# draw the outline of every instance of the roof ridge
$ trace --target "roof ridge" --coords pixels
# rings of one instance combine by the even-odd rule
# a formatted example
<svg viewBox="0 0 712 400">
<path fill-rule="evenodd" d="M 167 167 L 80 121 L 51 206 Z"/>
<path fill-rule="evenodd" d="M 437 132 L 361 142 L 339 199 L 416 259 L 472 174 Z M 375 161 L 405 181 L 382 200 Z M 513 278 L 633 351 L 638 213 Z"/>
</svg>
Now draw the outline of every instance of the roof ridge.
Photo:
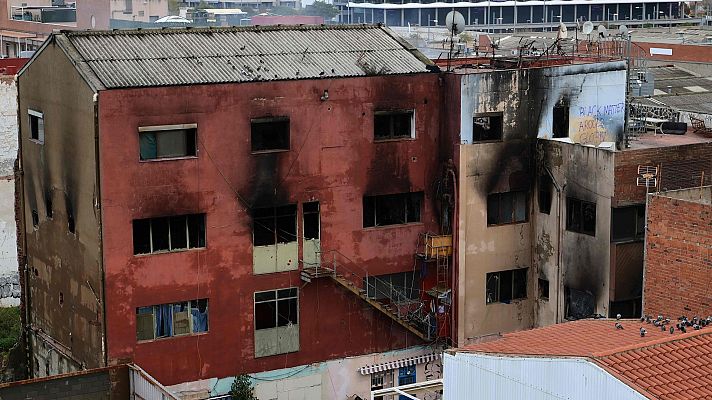
<svg viewBox="0 0 712 400">
<path fill-rule="evenodd" d="M 648 342 L 641 343 L 624 346 L 607 351 L 595 353 L 589 356 L 591 359 L 602 359 L 614 355 L 647 348 L 689 339 L 694 337 L 712 334 L 712 328 L 707 328 L 696 331 L 688 332 L 681 335 L 673 336 L 652 340 Z"/>
<path fill-rule="evenodd" d="M 103 30 L 60 30 L 59 34 L 70 37 L 85 36 L 139 35 L 148 34 L 181 34 L 196 33 L 219 32 L 251 32 L 279 31 L 300 30 L 304 31 L 317 30 L 349 30 L 384 29 L 384 25 L 380 23 L 376 24 L 330 24 L 310 25 L 306 24 L 292 25 L 265 25 L 243 26 L 213 27 L 214 26 L 200 27 L 194 27 L 190 26 L 182 27 L 162 27 L 134 28 Z"/>
</svg>

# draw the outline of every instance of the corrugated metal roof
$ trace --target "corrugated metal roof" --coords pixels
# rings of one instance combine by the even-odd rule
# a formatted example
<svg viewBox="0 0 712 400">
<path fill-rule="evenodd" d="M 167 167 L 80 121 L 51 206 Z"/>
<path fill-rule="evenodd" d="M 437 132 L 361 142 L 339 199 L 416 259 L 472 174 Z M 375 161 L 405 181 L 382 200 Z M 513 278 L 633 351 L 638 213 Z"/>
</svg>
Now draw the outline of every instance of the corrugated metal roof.
<svg viewBox="0 0 712 400">
<path fill-rule="evenodd" d="M 77 52 L 67 52 L 87 65 L 106 88 L 116 88 L 303 79 L 415 73 L 426 72 L 429 60 L 386 28 L 380 26 L 354 25 L 340 26 L 285 26 L 193 29 L 189 28 L 71 32 L 63 32 L 57 35 L 67 40 Z"/>
</svg>

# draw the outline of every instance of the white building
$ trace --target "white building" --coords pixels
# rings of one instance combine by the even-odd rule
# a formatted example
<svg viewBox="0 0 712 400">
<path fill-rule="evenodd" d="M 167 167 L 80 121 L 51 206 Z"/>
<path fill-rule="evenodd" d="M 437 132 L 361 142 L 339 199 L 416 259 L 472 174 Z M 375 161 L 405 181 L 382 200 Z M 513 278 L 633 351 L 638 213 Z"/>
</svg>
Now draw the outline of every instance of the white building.
<svg viewBox="0 0 712 400">
<path fill-rule="evenodd" d="M 0 307 L 5 306 L 19 305 L 20 290 L 19 286 L 16 239 L 16 230 L 14 206 L 14 189 L 13 168 L 17 153 L 17 91 L 13 76 L 3 75 L 0 71 Z"/>
</svg>

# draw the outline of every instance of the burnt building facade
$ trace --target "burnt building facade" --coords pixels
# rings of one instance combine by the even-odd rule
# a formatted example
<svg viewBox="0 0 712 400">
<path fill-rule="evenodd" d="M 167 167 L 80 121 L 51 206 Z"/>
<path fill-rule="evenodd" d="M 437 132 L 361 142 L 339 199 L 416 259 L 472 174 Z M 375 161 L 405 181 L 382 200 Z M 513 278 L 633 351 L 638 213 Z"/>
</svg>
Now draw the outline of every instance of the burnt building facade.
<svg viewBox="0 0 712 400">
<path fill-rule="evenodd" d="M 423 233 L 440 233 L 442 211 L 433 183 L 439 179 L 448 146 L 440 138 L 441 83 L 427 59 L 380 27 L 264 28 L 63 33 L 53 35 L 19 75 L 23 225 L 21 229 L 26 262 L 22 266 L 29 301 L 26 319 L 31 346 L 33 374 L 39 376 L 130 361 L 138 363 L 165 385 L 303 365 L 338 358 L 408 348 L 434 338 L 436 326 L 405 319 L 406 311 L 384 307 L 390 298 L 407 298 L 418 304 L 425 295 L 422 285 L 435 275 L 414 262 Z M 176 46 L 186 40 L 196 45 L 179 51 Z"/>
</svg>

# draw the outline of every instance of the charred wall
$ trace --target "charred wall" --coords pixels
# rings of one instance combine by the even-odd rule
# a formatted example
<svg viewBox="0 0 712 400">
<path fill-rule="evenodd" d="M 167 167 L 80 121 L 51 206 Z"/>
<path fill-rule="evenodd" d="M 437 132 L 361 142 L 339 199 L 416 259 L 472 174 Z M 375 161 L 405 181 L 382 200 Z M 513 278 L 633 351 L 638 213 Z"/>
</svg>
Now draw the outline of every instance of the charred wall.
<svg viewBox="0 0 712 400">
<path fill-rule="evenodd" d="M 61 49 L 52 43 L 29 66 L 18 78 L 23 211 L 25 247 L 26 261 L 25 276 L 27 280 L 26 292 L 30 317 L 28 326 L 33 358 L 30 362 L 34 376 L 66 372 L 83 367 L 98 367 L 103 365 L 103 314 L 99 216 L 95 204 L 98 195 L 96 166 L 93 92 L 82 80 Z M 45 143 L 30 140 L 28 109 L 42 112 L 44 116 Z M 75 223 L 74 233 L 69 230 L 70 220 Z"/>
<path fill-rule="evenodd" d="M 335 358 L 407 347 L 419 341 L 356 296 L 326 279 L 303 285 L 298 271 L 253 275 L 251 212 L 254 208 L 297 203 L 298 239 L 301 259 L 302 203 L 320 201 L 322 251 L 337 250 L 350 260 L 351 268 L 362 268 L 375 275 L 413 270 L 418 234 L 439 229 L 432 187 L 441 170 L 438 75 L 432 74 L 421 75 L 194 86 L 101 92 L 99 100 L 102 180 L 103 218 L 105 247 L 109 354 L 110 361 L 133 360 L 166 384 L 280 368 Z M 253 292 L 299 286 L 300 349 L 295 353 L 255 358 Z M 131 224 L 134 219 L 200 212 L 206 214 L 207 247 L 197 250 L 138 256 L 132 254 Z M 136 343 L 135 307 L 194 299 L 209 298 L 209 333 Z M 197 123 L 198 157 L 163 161 L 138 162 L 138 126 Z M 419 223 L 363 229 L 363 196 L 423 191 L 424 199 Z M 268 117 L 289 117 L 290 128 L 289 151 L 252 153 L 250 146 L 250 119 Z M 374 110 L 415 109 L 415 138 L 374 142 Z M 320 100 L 327 90 L 329 100 Z"/>
</svg>

